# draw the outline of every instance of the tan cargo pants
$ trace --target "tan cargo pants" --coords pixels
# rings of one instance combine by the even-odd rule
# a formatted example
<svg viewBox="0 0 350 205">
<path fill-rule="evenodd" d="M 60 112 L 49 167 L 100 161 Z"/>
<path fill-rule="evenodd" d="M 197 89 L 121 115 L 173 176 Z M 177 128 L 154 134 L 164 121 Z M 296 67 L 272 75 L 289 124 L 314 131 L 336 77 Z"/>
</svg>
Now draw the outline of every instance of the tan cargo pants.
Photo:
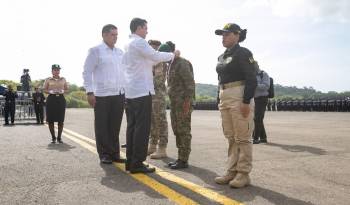
<svg viewBox="0 0 350 205">
<path fill-rule="evenodd" d="M 227 172 L 236 172 L 249 173 L 252 169 L 252 148 L 251 139 L 254 127 L 254 98 L 250 102 L 250 112 L 248 117 L 244 118 L 241 113 L 240 108 L 241 104 L 243 103 L 244 85 L 234 87 L 225 89 L 220 89 L 219 98 L 220 98 L 219 109 L 221 113 L 223 132 L 229 143 L 228 153 L 228 157 Z"/>
</svg>

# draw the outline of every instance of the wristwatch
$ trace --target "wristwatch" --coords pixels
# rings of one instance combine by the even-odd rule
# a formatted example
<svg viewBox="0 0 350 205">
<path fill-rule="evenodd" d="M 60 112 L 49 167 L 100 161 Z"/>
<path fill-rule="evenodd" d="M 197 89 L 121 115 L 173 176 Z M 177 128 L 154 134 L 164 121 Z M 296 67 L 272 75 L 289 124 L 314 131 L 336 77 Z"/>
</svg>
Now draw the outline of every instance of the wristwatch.
<svg viewBox="0 0 350 205">
<path fill-rule="evenodd" d="M 93 95 L 95 93 L 91 92 L 87 92 L 87 95 Z"/>
</svg>

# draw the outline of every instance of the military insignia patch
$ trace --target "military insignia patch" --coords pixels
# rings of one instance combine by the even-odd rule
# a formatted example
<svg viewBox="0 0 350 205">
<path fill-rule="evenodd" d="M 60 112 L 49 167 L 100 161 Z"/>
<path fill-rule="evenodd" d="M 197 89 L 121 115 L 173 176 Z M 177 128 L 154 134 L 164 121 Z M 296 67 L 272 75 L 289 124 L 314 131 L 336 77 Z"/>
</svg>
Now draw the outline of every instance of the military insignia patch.
<svg viewBox="0 0 350 205">
<path fill-rule="evenodd" d="M 229 57 L 225 59 L 224 62 L 225 64 L 229 64 L 232 60 L 232 57 Z"/>
<path fill-rule="evenodd" d="M 253 57 L 249 57 L 249 61 L 251 64 L 255 62 L 254 61 Z"/>
<path fill-rule="evenodd" d="M 225 29 L 227 30 L 227 28 L 228 30 L 231 25 L 230 23 L 229 23 L 225 25 L 224 28 Z"/>
</svg>

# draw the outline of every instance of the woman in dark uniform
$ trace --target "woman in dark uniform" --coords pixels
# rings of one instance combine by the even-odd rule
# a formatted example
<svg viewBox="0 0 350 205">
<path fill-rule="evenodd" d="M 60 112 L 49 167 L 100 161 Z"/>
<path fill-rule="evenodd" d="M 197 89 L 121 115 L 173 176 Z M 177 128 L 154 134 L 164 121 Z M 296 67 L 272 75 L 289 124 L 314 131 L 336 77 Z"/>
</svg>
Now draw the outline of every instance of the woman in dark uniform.
<svg viewBox="0 0 350 205">
<path fill-rule="evenodd" d="M 242 30 L 237 24 L 229 23 L 222 28 L 215 31 L 215 35 L 222 35 L 222 44 L 226 49 L 224 53 L 219 56 L 216 70 L 218 74 L 219 84 L 219 109 L 221 113 L 223 132 L 229 143 L 228 154 L 227 172 L 222 176 L 215 178 L 215 182 L 219 184 L 228 184 L 234 188 L 244 187 L 250 183 L 249 174 L 252 168 L 252 149 L 251 138 L 254 127 L 254 123 L 253 119 L 254 115 L 254 94 L 257 83 L 254 65 L 254 60 L 251 52 L 238 44 L 246 39 L 246 30 Z"/>
<path fill-rule="evenodd" d="M 60 77 L 60 67 L 57 63 L 52 66 L 52 77 L 46 79 L 44 86 L 44 91 L 48 96 L 46 102 L 46 120 L 49 126 L 49 128 L 52 138 L 52 143 L 56 142 L 54 127 L 54 122 L 58 122 L 58 131 L 57 140 L 59 143 L 63 143 L 61 136 L 63 129 L 65 115 L 66 101 L 64 97 L 64 93 L 68 91 L 67 83 L 64 77 Z"/>
</svg>

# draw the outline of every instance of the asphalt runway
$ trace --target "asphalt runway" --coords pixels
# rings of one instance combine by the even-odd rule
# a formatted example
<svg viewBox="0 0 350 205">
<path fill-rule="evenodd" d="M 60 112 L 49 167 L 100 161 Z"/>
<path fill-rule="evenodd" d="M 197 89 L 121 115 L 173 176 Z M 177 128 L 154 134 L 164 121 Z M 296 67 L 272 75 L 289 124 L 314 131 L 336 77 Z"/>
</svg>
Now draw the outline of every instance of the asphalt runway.
<svg viewBox="0 0 350 205">
<path fill-rule="evenodd" d="M 48 126 L 31 124 L 27 121 L 18 121 L 15 126 L 0 126 L 0 205 L 15 204 L 134 204 L 245 204 L 263 205 L 267 204 L 300 205 L 327 205 L 331 204 L 346 205 L 350 204 L 350 113 L 294 112 L 266 112 L 265 122 L 269 143 L 253 145 L 253 170 L 251 174 L 252 185 L 241 189 L 233 189 L 225 185 L 216 185 L 212 179 L 224 172 L 227 153 L 227 143 L 222 133 L 220 115 L 219 111 L 194 111 L 192 115 L 192 149 L 189 169 L 177 171 L 168 169 L 165 164 L 178 156 L 173 133 L 169 124 L 168 158 L 161 160 L 147 159 L 147 163 L 158 168 L 156 173 L 147 175 L 139 174 L 132 175 L 124 171 L 123 164 L 100 165 L 94 143 L 93 109 L 67 109 L 63 144 L 51 144 Z M 126 121 L 124 117 L 120 137 L 121 144 L 125 142 Z"/>
</svg>

